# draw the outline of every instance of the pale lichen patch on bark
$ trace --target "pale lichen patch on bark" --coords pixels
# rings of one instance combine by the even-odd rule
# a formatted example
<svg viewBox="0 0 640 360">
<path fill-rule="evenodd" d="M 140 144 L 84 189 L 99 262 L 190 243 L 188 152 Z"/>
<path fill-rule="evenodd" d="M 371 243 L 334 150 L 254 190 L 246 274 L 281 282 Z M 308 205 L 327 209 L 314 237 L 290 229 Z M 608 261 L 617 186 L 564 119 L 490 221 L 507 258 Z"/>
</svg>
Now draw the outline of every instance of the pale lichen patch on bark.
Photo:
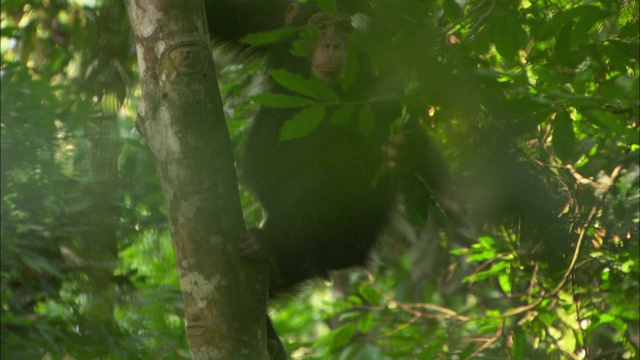
<svg viewBox="0 0 640 360">
<path fill-rule="evenodd" d="M 224 285 L 226 281 L 222 276 L 218 275 L 209 280 L 204 277 L 200 274 L 196 272 L 190 272 L 180 278 L 180 281 L 183 291 L 190 293 L 196 301 L 196 306 L 200 308 L 204 308 L 208 305 L 206 299 L 210 298 L 210 294 L 214 292 L 217 287 Z"/>
</svg>

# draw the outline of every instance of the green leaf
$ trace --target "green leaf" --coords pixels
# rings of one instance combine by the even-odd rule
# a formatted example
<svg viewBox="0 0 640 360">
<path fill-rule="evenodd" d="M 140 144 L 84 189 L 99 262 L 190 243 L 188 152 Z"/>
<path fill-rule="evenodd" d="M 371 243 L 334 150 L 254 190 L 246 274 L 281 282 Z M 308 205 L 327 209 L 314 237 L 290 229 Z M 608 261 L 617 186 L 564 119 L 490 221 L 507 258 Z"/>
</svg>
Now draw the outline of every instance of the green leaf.
<svg viewBox="0 0 640 360">
<path fill-rule="evenodd" d="M 578 37 L 586 37 L 590 29 L 594 27 L 597 22 L 601 20 L 607 16 L 607 12 L 594 5 L 586 5 L 577 7 L 573 10 L 577 12 L 578 16 L 578 20 L 574 27 L 573 36 L 573 42 L 579 41 Z"/>
<path fill-rule="evenodd" d="M 316 2 L 319 8 L 324 12 L 335 14 L 339 11 L 337 5 L 336 0 L 317 0 Z"/>
<path fill-rule="evenodd" d="M 380 302 L 381 298 L 380 294 L 370 285 L 368 284 L 364 284 L 359 287 L 358 292 L 369 304 L 378 305 Z"/>
<path fill-rule="evenodd" d="M 291 140 L 303 137 L 312 132 L 322 121 L 324 117 L 326 109 L 325 106 L 312 106 L 302 110 L 284 124 L 280 131 L 280 141 L 284 141 Z"/>
<path fill-rule="evenodd" d="M 509 263 L 505 261 L 500 261 L 495 264 L 485 271 L 481 271 L 467 277 L 462 282 L 475 282 L 498 276 L 509 267 Z"/>
<path fill-rule="evenodd" d="M 574 25 L 573 21 L 569 21 L 564 24 L 556 36 L 555 54 L 558 62 L 563 65 L 569 66 L 573 66 L 578 65 L 579 61 L 571 49 L 573 44 L 571 40 Z"/>
<path fill-rule="evenodd" d="M 588 110 L 583 113 L 589 120 L 601 127 L 601 131 L 610 131 L 622 136 L 625 137 L 626 141 L 632 144 L 638 142 L 638 134 L 637 129 L 630 128 L 627 123 L 625 116 L 620 114 L 616 114 L 603 110 Z"/>
<path fill-rule="evenodd" d="M 564 10 L 559 11 L 548 21 L 544 23 L 536 33 L 535 37 L 537 41 L 543 41 L 554 35 L 558 35 L 567 24 L 571 24 L 572 28 L 575 22 L 575 32 L 574 36 L 585 36 L 590 29 L 600 20 L 607 16 L 607 12 L 594 5 L 581 5 L 564 11 Z M 635 32 L 637 35 L 637 30 Z"/>
<path fill-rule="evenodd" d="M 285 28 L 276 30 L 254 33 L 248 35 L 241 39 L 241 43 L 246 44 L 252 46 L 263 46 L 272 44 L 280 42 L 291 37 L 296 34 L 297 30 L 294 28 Z"/>
<path fill-rule="evenodd" d="M 511 296 L 512 287 L 511 282 L 510 273 L 509 271 L 505 271 L 499 274 L 498 275 L 498 281 L 501 288 L 503 292 L 509 296 Z"/>
<path fill-rule="evenodd" d="M 328 85 L 328 84 L 316 78 L 312 78 L 308 80 L 310 88 L 315 96 L 314 97 L 320 100 L 327 102 L 339 102 L 340 98 Z"/>
<path fill-rule="evenodd" d="M 527 35 L 522 26 L 517 20 L 518 19 L 510 16 L 498 16 L 492 23 L 495 47 L 502 57 L 508 59 L 512 59 L 516 57 L 519 50 L 525 47 L 527 39 Z"/>
<path fill-rule="evenodd" d="M 292 90 L 303 95 L 312 97 L 314 95 L 308 88 L 308 80 L 301 76 L 302 75 L 292 73 L 284 69 L 277 69 L 269 72 L 270 76 L 279 84 L 290 90 Z"/>
<path fill-rule="evenodd" d="M 512 343 L 510 351 L 512 359 L 525 359 L 529 353 L 527 338 L 526 334 L 524 332 L 521 327 L 515 327 L 512 336 Z"/>
<path fill-rule="evenodd" d="M 298 74 L 292 73 L 284 69 L 278 69 L 270 72 L 270 74 L 275 81 L 286 88 L 303 95 L 316 99 L 328 102 L 335 102 L 339 101 L 339 97 L 327 84 L 316 78 L 307 79 Z"/>
<path fill-rule="evenodd" d="M 443 3 L 443 9 L 445 14 L 448 19 L 452 20 L 456 20 L 460 17 L 461 13 L 461 8 L 457 1 L 453 0 L 444 0 Z"/>
<path fill-rule="evenodd" d="M 575 144 L 576 140 L 573 128 L 572 120 L 566 111 L 562 110 L 557 113 L 554 120 L 554 127 L 552 143 L 556 155 L 565 162 L 570 162 L 575 150 Z"/>
<path fill-rule="evenodd" d="M 292 46 L 291 52 L 293 56 L 300 57 L 304 57 L 309 56 L 309 52 L 313 45 L 319 43 L 318 32 L 315 28 L 311 27 L 307 27 L 299 31 L 298 38 L 293 41 Z"/>
<path fill-rule="evenodd" d="M 345 66 L 344 73 L 341 81 L 341 85 L 343 89 L 348 89 L 355 84 L 361 69 L 360 68 L 360 54 L 364 52 L 366 47 L 364 41 L 360 35 L 356 34 L 351 40 L 347 49 L 347 60 Z"/>
<path fill-rule="evenodd" d="M 548 21 L 544 22 L 540 28 L 535 34 L 536 40 L 540 42 L 546 40 L 557 33 L 566 23 L 566 22 L 571 20 L 572 16 L 567 12 L 560 10 Z"/>
<path fill-rule="evenodd" d="M 313 100 L 296 96 L 283 95 L 281 94 L 266 93 L 253 96 L 251 100 L 260 105 L 268 107 L 279 108 L 285 108 L 306 107 L 318 104 Z"/>
<path fill-rule="evenodd" d="M 14 9 L 19 7 L 23 7 L 27 2 L 24 0 L 4 0 L 2 1 L 3 13 L 9 14 Z M 4 34 L 4 28 L 3 30 L 3 36 Z"/>
<path fill-rule="evenodd" d="M 359 319 L 358 323 L 358 327 L 361 332 L 366 333 L 370 330 L 372 329 L 375 324 L 375 322 L 371 313 L 367 313 Z"/>
<path fill-rule="evenodd" d="M 623 38 L 624 39 L 629 38 L 633 39 L 637 37 L 638 35 L 638 21 L 636 18 L 635 20 L 629 19 L 629 23 L 628 21 L 620 30 L 618 34 L 619 38 Z"/>
<path fill-rule="evenodd" d="M 375 121 L 373 112 L 370 104 L 365 104 L 360 110 L 357 115 L 358 123 L 361 132 L 367 137 L 371 136 L 375 127 Z"/>
<path fill-rule="evenodd" d="M 356 333 L 357 328 L 355 323 L 349 323 L 341 326 L 332 331 L 332 336 L 331 335 L 332 342 L 328 345 L 329 351 L 334 351 L 352 342 L 352 339 Z"/>
<path fill-rule="evenodd" d="M 591 91 L 593 86 L 591 85 L 594 78 L 594 73 L 592 68 L 588 67 L 586 69 L 576 72 L 572 84 L 574 89 L 577 94 L 587 94 L 587 92 Z"/>
<path fill-rule="evenodd" d="M 492 237 L 488 236 L 481 236 L 476 243 L 472 245 L 472 254 L 467 261 L 483 261 L 489 259 L 495 258 L 497 255 L 495 248 L 495 241 Z"/>
<path fill-rule="evenodd" d="M 346 126 L 352 120 L 355 109 L 353 105 L 343 105 L 331 116 L 330 123 L 337 126 Z"/>
</svg>

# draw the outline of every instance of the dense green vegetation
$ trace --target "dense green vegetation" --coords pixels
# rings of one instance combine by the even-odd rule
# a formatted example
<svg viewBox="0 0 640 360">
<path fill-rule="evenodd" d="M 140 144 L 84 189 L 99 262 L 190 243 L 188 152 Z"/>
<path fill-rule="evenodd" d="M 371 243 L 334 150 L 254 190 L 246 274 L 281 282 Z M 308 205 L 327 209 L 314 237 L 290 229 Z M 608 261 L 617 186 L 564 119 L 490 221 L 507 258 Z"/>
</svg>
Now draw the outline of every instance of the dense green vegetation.
<svg viewBox="0 0 640 360">
<path fill-rule="evenodd" d="M 293 359 L 639 359 L 639 192 L 639 10 L 637 1 L 497 0 L 380 0 L 375 2 L 371 31 L 357 40 L 369 53 L 389 92 L 412 115 L 419 114 L 426 131 L 439 143 L 453 171 L 460 202 L 467 210 L 473 238 L 460 240 L 450 226 L 435 228 L 410 206 L 412 194 L 405 194 L 408 218 L 382 239 L 369 268 L 336 274 L 332 284 L 316 282 L 292 300 L 274 304 L 273 319 Z M 2 162 L 1 278 L 2 290 L 1 354 L 3 359 L 124 359 L 189 358 L 180 293 L 160 187 L 149 155 L 134 126 L 139 93 L 135 55 L 124 5 L 119 1 L 2 0 L 1 110 Z M 238 151 L 259 98 L 251 101 L 262 65 L 261 60 L 241 61 L 217 48 L 216 54 L 229 129 Z M 241 198 L 248 227 L 259 224 L 260 208 L 244 190 Z"/>
</svg>

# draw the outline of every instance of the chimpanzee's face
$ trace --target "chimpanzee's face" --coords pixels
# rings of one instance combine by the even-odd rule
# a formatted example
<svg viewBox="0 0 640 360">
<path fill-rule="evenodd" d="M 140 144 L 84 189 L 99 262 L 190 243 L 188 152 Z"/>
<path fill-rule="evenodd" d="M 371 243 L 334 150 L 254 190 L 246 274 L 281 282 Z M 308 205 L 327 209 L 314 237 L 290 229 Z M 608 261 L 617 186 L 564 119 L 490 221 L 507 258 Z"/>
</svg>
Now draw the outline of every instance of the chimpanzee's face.
<svg viewBox="0 0 640 360">
<path fill-rule="evenodd" d="M 352 36 L 353 29 L 350 23 L 350 17 L 345 14 L 340 14 L 334 15 L 320 12 L 315 14 L 309 18 L 308 24 L 316 28 L 318 33 L 318 42 L 311 48 L 311 73 L 319 79 L 327 83 L 334 83 L 339 81 L 343 75 L 347 57 L 347 47 Z"/>
</svg>

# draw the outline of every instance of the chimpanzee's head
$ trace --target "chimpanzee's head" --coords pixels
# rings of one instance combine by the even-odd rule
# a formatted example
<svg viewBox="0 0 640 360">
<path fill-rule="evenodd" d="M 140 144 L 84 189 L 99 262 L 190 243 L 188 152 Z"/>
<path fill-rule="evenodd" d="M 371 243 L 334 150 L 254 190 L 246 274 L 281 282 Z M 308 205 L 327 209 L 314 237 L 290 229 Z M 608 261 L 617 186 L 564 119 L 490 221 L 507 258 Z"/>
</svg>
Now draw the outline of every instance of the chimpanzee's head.
<svg viewBox="0 0 640 360">
<path fill-rule="evenodd" d="M 344 72 L 347 59 L 347 48 L 353 35 L 354 30 L 352 23 L 351 15 L 362 9 L 360 1 L 342 2 L 338 12 L 334 13 L 323 12 L 312 0 L 304 4 L 295 2 L 289 5 L 285 15 L 285 27 L 296 27 L 300 28 L 309 27 L 317 31 L 317 41 L 310 45 L 309 50 L 310 74 L 327 83 L 331 84 L 339 82 Z"/>
</svg>

